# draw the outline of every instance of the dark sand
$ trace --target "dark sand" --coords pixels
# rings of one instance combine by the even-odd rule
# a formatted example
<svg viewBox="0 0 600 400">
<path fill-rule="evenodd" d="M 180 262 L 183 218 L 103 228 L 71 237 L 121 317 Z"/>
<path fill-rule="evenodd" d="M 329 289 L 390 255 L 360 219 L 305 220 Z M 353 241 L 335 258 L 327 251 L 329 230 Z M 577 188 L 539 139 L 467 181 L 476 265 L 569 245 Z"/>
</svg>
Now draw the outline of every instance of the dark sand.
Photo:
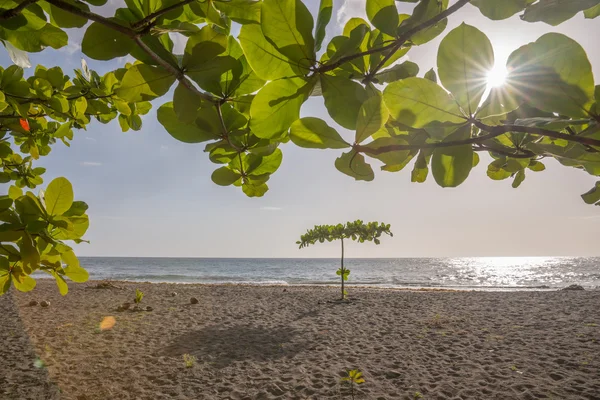
<svg viewBox="0 0 600 400">
<path fill-rule="evenodd" d="M 347 305 L 327 301 L 338 297 L 337 288 L 317 287 L 275 287 L 216 286 L 116 283 L 124 289 L 85 289 L 89 284 L 71 285 L 70 294 L 61 298 L 52 281 L 38 281 L 38 288 L 27 294 L 13 292 L 0 298 L 0 399 L 351 399 L 350 392 L 339 380 L 345 370 L 359 368 L 367 381 L 358 387 L 357 399 L 415 399 L 418 391 L 426 399 L 600 399 L 600 291 L 568 292 L 427 292 L 363 289 L 349 289 L 356 300 Z M 152 312 L 116 312 L 118 304 L 132 299 L 136 287 L 146 293 L 142 304 L 154 307 Z M 99 324 L 106 315 L 117 319 L 113 329 L 100 331 Z M 28 307 L 31 299 L 51 301 L 50 308 Z M 198 358 L 193 368 L 184 367 L 183 354 Z M 36 356 L 44 361 L 45 367 L 35 366 Z M 199 298 L 199 304 L 189 305 L 191 296 Z"/>
</svg>

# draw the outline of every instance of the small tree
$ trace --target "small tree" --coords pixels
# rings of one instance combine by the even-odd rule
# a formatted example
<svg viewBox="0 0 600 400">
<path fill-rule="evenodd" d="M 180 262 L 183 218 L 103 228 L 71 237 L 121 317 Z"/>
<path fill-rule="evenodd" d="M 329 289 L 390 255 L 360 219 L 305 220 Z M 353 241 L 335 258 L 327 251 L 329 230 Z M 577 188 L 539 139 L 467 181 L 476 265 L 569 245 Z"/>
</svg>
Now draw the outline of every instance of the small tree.
<svg viewBox="0 0 600 400">
<path fill-rule="evenodd" d="M 316 243 L 322 243 L 326 241 L 330 242 L 336 240 L 341 240 L 341 265 L 336 273 L 341 279 L 341 299 L 344 300 L 347 294 L 344 287 L 344 283 L 348 278 L 350 270 L 344 267 L 344 239 L 350 239 L 362 243 L 366 241 L 372 241 L 376 244 L 380 244 L 380 238 L 383 233 L 393 236 L 389 224 L 374 222 L 364 223 L 360 220 L 344 224 L 332 225 L 318 225 L 306 232 L 297 243 L 300 249 Z"/>
</svg>

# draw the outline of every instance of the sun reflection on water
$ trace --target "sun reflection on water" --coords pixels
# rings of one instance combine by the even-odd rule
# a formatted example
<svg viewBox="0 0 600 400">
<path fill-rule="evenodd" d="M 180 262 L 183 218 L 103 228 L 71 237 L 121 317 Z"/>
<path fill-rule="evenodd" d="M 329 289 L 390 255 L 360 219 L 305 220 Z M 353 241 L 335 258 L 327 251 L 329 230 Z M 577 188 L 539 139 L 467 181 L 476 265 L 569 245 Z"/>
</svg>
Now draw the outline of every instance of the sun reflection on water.
<svg viewBox="0 0 600 400">
<path fill-rule="evenodd" d="M 559 279 L 554 272 L 551 271 L 552 266 L 561 262 L 561 258 L 551 257 L 479 257 L 477 258 L 467 258 L 453 259 L 449 262 L 456 271 L 456 280 L 469 280 L 476 284 L 480 284 L 486 286 L 523 286 L 534 280 L 537 281 L 545 277 L 551 284 L 554 279 Z"/>
</svg>

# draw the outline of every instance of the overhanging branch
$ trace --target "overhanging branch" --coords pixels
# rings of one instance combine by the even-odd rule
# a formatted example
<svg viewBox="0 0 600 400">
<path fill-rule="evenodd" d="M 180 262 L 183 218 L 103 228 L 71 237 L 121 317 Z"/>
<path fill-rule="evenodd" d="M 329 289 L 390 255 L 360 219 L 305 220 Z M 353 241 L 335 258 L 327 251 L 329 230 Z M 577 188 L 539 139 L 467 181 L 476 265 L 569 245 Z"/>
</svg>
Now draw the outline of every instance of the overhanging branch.
<svg viewBox="0 0 600 400">
<path fill-rule="evenodd" d="M 436 24 L 455 12 L 471 1 L 472 0 L 458 0 L 455 4 L 428 20 L 408 30 L 402 34 L 393 42 L 389 45 L 346 56 L 331 64 L 326 64 L 320 68 L 316 69 L 317 72 L 324 73 L 335 69 L 345 63 L 364 56 L 389 50 L 398 49 L 415 34 Z M 379 69 L 386 61 L 382 61 L 378 67 Z M 388 59 L 394 51 L 391 51 Z"/>
<path fill-rule="evenodd" d="M 515 125 L 509 125 L 489 126 L 477 120 L 469 121 L 487 134 L 454 141 L 417 144 L 396 144 L 384 146 L 377 148 L 371 148 L 367 145 L 354 145 L 354 150 L 363 153 L 373 156 L 395 151 L 410 150 L 431 149 L 453 147 L 463 145 L 479 145 L 473 150 L 480 151 L 489 151 L 515 158 L 527 158 L 534 157 L 536 154 L 527 150 L 519 149 L 514 149 L 518 152 L 512 153 L 505 149 L 495 148 L 484 142 L 510 132 L 523 133 L 565 140 L 591 146 L 600 147 L 600 140 L 591 138 L 566 134 L 541 128 Z"/>
</svg>

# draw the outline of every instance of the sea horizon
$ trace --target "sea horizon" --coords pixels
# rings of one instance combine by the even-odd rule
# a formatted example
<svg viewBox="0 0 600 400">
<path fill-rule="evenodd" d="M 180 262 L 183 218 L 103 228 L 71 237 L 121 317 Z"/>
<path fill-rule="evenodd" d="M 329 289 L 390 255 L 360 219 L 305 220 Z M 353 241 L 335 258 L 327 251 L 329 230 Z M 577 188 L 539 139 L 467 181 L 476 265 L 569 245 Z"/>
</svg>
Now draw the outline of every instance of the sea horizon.
<svg viewBox="0 0 600 400">
<path fill-rule="evenodd" d="M 525 257 L 449 257 L 345 258 L 345 266 L 351 271 L 347 285 L 354 286 L 393 288 L 434 288 L 500 290 L 557 289 L 574 284 L 580 285 L 587 289 L 600 289 L 600 275 L 597 268 L 600 263 L 600 257 L 539 256 Z M 339 277 L 335 274 L 340 262 L 339 258 L 274 258 L 208 257 L 126 257 L 86 256 L 80 258 L 81 265 L 89 271 L 91 280 L 109 280 L 166 283 L 277 285 L 339 285 Z"/>
</svg>

